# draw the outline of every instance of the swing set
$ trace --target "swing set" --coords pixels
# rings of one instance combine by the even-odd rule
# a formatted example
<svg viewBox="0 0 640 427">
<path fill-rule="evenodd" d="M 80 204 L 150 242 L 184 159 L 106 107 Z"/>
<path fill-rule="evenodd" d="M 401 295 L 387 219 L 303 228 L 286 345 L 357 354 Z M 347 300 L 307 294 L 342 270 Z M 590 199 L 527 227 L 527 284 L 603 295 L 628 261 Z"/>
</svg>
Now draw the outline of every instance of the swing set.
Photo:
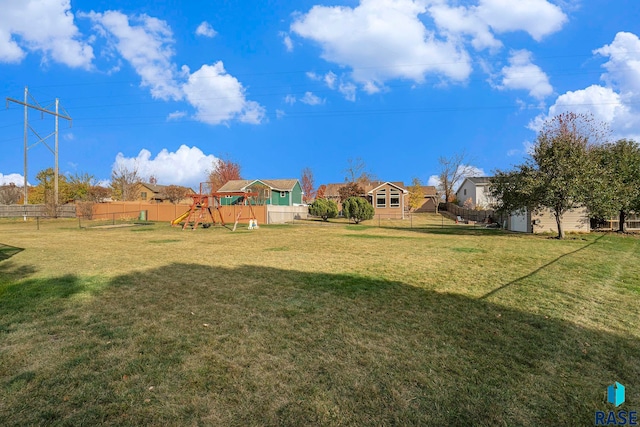
<svg viewBox="0 0 640 427">
<path fill-rule="evenodd" d="M 260 196 L 258 192 L 222 192 L 204 191 L 209 185 L 209 183 L 200 183 L 200 193 L 191 195 L 192 203 L 189 209 L 178 217 L 171 221 L 171 226 L 179 226 L 182 222 L 182 229 L 185 230 L 190 227 L 195 231 L 200 223 L 203 228 L 208 228 L 213 225 L 219 224 L 226 228 L 228 228 L 224 220 L 224 208 L 231 207 L 239 208 L 232 231 L 236 230 L 239 221 L 244 220 L 249 220 L 249 229 L 253 229 L 258 228 L 256 216 L 253 209 L 252 198 Z M 222 198 L 234 197 L 238 197 L 234 204 L 226 206 L 222 204 Z"/>
</svg>

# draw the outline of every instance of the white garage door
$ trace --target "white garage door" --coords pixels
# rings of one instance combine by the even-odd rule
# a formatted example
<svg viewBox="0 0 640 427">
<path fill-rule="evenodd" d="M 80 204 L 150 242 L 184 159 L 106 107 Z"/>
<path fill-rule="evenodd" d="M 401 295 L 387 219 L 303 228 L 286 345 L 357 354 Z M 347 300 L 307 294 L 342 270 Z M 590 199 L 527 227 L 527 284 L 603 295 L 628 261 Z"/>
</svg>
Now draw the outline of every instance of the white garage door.
<svg viewBox="0 0 640 427">
<path fill-rule="evenodd" d="M 527 214 L 525 210 L 524 212 L 520 213 L 512 214 L 510 218 L 510 230 L 518 232 L 527 232 Z"/>
</svg>

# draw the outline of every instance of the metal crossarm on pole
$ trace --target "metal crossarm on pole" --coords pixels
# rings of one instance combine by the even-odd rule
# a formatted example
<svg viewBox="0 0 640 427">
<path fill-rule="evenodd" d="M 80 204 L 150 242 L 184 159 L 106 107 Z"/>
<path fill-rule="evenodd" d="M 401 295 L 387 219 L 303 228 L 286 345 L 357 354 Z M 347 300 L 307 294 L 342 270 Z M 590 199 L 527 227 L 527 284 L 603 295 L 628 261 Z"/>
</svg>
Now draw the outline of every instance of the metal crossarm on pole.
<svg viewBox="0 0 640 427">
<path fill-rule="evenodd" d="M 40 105 L 28 92 L 28 87 L 25 87 L 24 94 L 24 102 L 7 96 L 6 100 L 7 108 L 9 108 L 9 103 L 12 102 L 24 106 L 24 171 L 23 204 L 28 205 L 28 189 L 27 185 L 28 175 L 28 157 L 27 153 L 29 149 L 41 142 L 53 153 L 55 158 L 54 179 L 54 195 L 55 205 L 59 202 L 58 190 L 59 178 L 59 155 L 58 137 L 59 129 L 58 124 L 59 118 L 67 120 L 72 124 L 72 119 L 68 114 L 60 114 L 59 98 L 55 99 L 55 111 L 48 110 Z M 28 124 L 28 110 L 29 108 L 55 116 L 55 131 L 43 138 Z M 38 141 L 29 148 L 28 141 L 28 134 L 29 130 L 38 137 Z M 55 136 L 55 143 L 53 151 L 45 141 L 52 136 Z M 29 104 L 29 98 L 33 100 L 33 104 Z"/>
</svg>

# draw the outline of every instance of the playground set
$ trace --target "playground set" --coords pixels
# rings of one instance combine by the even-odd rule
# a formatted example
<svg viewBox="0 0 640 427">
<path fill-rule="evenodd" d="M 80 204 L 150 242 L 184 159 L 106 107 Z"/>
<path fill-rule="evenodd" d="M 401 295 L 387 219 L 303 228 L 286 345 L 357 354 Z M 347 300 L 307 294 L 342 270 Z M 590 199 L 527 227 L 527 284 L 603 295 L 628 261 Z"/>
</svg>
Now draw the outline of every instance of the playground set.
<svg viewBox="0 0 640 427">
<path fill-rule="evenodd" d="M 195 231 L 200 223 L 203 228 L 208 228 L 213 225 L 219 224 L 226 228 L 228 228 L 224 220 L 224 214 L 223 209 L 228 207 L 223 207 L 221 201 L 221 197 L 238 196 L 238 201 L 233 205 L 240 208 L 236 216 L 234 225 L 232 231 L 236 230 L 239 221 L 245 220 L 249 220 L 249 230 L 258 228 L 256 216 L 253 209 L 252 198 L 260 195 L 256 192 L 227 192 L 221 193 L 212 191 L 209 183 L 200 183 L 200 193 L 189 195 L 192 199 L 192 203 L 189 209 L 178 217 L 171 221 L 171 226 L 180 226 L 182 223 L 182 229 L 185 230 L 190 227 Z"/>
</svg>

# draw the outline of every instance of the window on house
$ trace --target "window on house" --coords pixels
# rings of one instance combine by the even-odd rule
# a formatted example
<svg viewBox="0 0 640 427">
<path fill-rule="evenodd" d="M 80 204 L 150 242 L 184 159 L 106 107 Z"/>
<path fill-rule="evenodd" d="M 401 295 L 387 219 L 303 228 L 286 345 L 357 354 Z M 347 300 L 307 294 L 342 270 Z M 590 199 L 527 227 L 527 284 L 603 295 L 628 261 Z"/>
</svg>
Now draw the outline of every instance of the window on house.
<svg viewBox="0 0 640 427">
<path fill-rule="evenodd" d="M 463 192 L 463 193 L 466 197 L 467 193 L 467 189 L 464 189 Z"/>
<path fill-rule="evenodd" d="M 386 206 L 386 191 L 385 189 L 381 189 L 376 192 L 376 207 L 379 208 L 385 208 Z"/>
<path fill-rule="evenodd" d="M 147 192 L 141 192 L 140 195 L 141 199 L 143 200 L 147 200 Z"/>
<path fill-rule="evenodd" d="M 400 191 L 396 189 L 391 189 L 390 192 L 390 207 L 399 207 L 400 205 Z"/>
</svg>

